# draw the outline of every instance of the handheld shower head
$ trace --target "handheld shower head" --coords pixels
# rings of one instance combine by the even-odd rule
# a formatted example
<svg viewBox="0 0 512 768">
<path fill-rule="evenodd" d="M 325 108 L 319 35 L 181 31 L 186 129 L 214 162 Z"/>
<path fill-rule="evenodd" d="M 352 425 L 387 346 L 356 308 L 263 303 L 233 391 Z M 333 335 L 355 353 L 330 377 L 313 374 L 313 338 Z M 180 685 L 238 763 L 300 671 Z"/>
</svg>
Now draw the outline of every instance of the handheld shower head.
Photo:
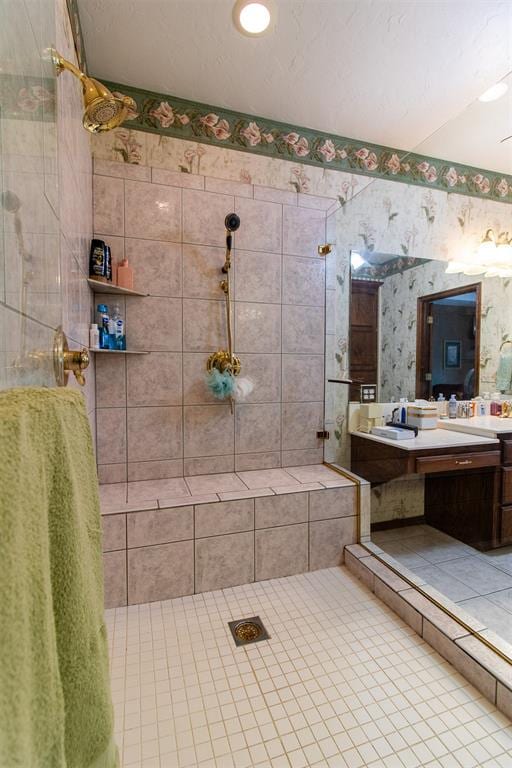
<svg viewBox="0 0 512 768">
<path fill-rule="evenodd" d="M 86 75 L 70 62 L 64 59 L 55 49 L 52 53 L 53 61 L 59 74 L 66 69 L 78 78 L 82 82 L 84 107 L 83 124 L 84 128 L 90 132 L 95 133 L 112 129 L 121 125 L 127 117 L 130 109 L 136 109 L 135 101 L 129 96 L 118 97 L 113 95 L 108 88 L 98 81 Z"/>
<path fill-rule="evenodd" d="M 226 216 L 225 221 L 225 227 L 228 232 L 234 232 L 239 228 L 240 224 L 240 219 L 238 215 L 234 213 L 231 213 Z"/>
</svg>

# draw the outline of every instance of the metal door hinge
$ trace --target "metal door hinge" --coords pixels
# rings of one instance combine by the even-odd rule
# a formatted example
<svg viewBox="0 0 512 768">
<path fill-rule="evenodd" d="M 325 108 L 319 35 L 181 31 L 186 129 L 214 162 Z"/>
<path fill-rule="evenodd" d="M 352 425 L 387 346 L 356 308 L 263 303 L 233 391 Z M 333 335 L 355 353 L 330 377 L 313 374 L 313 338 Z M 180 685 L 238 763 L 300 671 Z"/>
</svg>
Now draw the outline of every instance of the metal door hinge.
<svg viewBox="0 0 512 768">
<path fill-rule="evenodd" d="M 327 440 L 330 438 L 330 432 L 326 430 L 321 430 L 323 431 L 317 431 L 316 435 L 318 439 Z"/>
<path fill-rule="evenodd" d="M 434 324 L 434 317 L 430 315 L 428 316 L 427 317 L 427 324 L 432 325 Z"/>
</svg>

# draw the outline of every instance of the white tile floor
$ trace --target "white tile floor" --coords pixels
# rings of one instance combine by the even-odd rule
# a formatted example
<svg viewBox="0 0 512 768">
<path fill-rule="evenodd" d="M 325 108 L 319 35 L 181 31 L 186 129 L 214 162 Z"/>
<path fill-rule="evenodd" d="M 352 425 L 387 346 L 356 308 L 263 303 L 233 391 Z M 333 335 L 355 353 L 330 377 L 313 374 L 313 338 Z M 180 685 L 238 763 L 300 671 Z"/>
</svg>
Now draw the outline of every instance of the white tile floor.
<svg viewBox="0 0 512 768">
<path fill-rule="evenodd" d="M 510 768 L 512 764 L 512 725 L 402 621 L 342 567 L 167 601 L 107 611 L 111 650 L 112 687 L 116 713 L 117 736 L 125 768 L 253 768 L 304 768 L 308 766 L 336 768 L 415 768 L 419 766 Z M 272 639 L 237 649 L 228 630 L 228 620 L 260 615 Z"/>
<path fill-rule="evenodd" d="M 428 525 L 415 525 L 373 532 L 371 540 L 404 566 L 425 580 L 425 582 L 465 609 L 469 614 L 480 620 L 482 624 L 499 635 L 507 643 L 512 644 L 512 547 L 505 547 L 485 552 L 481 552 Z"/>
</svg>

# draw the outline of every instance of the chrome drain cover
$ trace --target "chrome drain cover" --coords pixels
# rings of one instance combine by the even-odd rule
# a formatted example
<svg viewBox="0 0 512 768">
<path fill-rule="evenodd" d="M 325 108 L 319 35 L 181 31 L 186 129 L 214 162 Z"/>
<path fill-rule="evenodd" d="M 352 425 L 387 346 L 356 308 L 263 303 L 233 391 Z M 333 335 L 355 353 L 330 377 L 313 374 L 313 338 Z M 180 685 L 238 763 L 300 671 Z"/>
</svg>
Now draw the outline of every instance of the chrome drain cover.
<svg viewBox="0 0 512 768">
<path fill-rule="evenodd" d="M 268 639 L 270 637 L 263 624 L 260 618 L 257 616 L 255 617 L 227 622 L 236 645 L 241 646 Z"/>
</svg>

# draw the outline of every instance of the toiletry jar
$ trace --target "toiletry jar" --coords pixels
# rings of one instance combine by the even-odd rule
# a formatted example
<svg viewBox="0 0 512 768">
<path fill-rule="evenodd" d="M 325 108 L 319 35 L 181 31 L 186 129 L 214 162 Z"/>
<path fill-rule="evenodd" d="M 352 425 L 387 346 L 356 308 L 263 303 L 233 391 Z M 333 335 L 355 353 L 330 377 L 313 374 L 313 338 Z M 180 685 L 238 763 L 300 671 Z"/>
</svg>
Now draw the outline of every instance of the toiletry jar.
<svg viewBox="0 0 512 768">
<path fill-rule="evenodd" d="M 437 406 L 432 404 L 424 405 L 410 404 L 407 408 L 407 424 L 417 427 L 420 429 L 433 429 L 437 428 L 438 416 Z"/>
</svg>

